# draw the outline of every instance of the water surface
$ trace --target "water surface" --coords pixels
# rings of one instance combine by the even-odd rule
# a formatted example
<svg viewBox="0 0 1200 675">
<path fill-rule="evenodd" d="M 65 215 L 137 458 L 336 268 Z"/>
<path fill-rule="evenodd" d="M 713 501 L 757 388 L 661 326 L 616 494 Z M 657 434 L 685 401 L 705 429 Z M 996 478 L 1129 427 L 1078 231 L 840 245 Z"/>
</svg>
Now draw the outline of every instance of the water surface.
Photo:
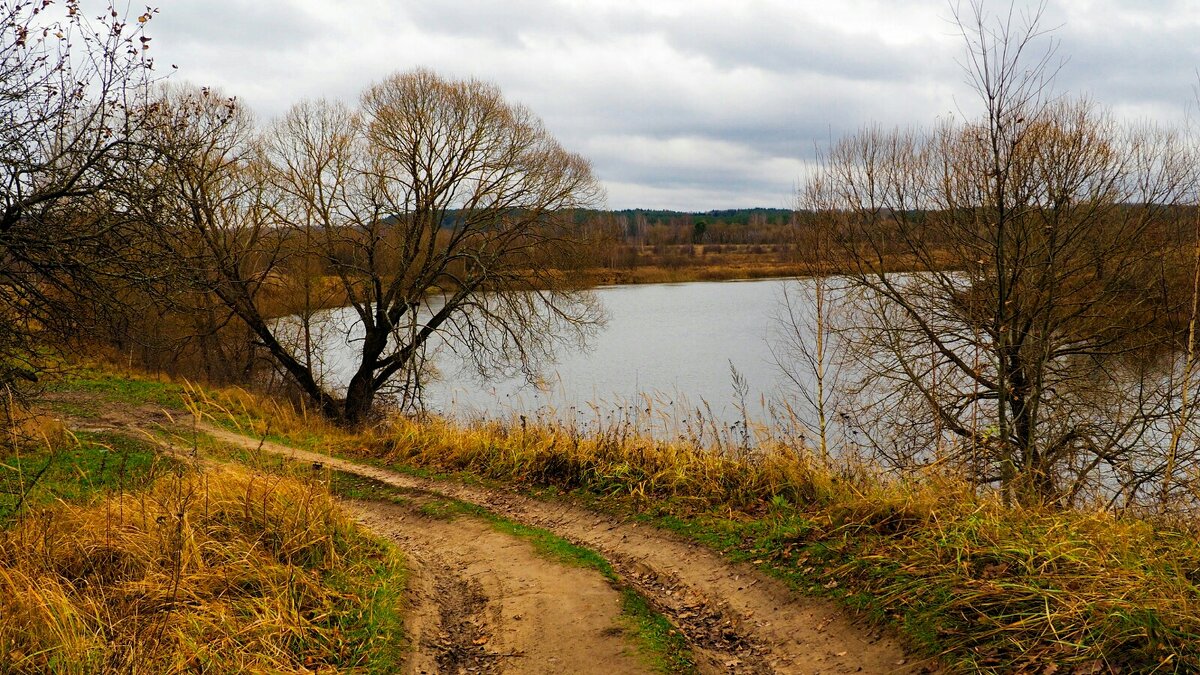
<svg viewBox="0 0 1200 675">
<path fill-rule="evenodd" d="M 727 426 L 741 419 L 738 402 L 744 400 L 754 417 L 763 417 L 765 399 L 788 395 L 787 381 L 773 356 L 782 308 L 784 284 L 791 284 L 792 298 L 808 299 L 809 281 L 766 280 L 615 286 L 595 290 L 608 314 L 608 322 L 583 350 L 561 350 L 555 363 L 544 364 L 539 384 L 530 384 L 522 376 L 481 382 L 461 357 L 443 347 L 434 358 L 441 377 L 426 388 L 426 404 L 432 411 L 464 417 L 510 417 L 514 415 L 553 415 L 563 419 L 605 416 L 618 409 L 645 418 L 648 399 L 652 417 L 674 423 L 695 419 L 698 408 Z M 349 308 L 333 312 L 343 329 L 326 338 L 327 378 L 344 387 L 354 367 L 355 314 Z M 734 385 L 731 365 L 746 383 L 740 393 Z"/>
</svg>

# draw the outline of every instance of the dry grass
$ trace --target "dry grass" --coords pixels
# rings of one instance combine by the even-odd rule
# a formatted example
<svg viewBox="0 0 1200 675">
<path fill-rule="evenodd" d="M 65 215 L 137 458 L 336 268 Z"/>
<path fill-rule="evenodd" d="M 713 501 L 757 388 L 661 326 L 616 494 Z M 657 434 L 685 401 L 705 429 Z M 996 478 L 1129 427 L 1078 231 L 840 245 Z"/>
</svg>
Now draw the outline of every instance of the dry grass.
<svg viewBox="0 0 1200 675">
<path fill-rule="evenodd" d="M 581 276 L 587 285 L 648 284 L 800 277 L 855 272 L 857 268 L 853 260 L 842 254 L 814 255 L 812 250 L 793 250 L 788 247 L 767 245 L 673 245 L 663 247 L 662 253 L 655 253 L 652 246 L 641 247 L 633 264 L 592 267 L 581 270 Z M 883 263 L 883 268 L 892 271 L 910 271 L 923 268 L 925 264 L 907 255 L 892 252 Z M 935 257 L 940 262 L 945 256 L 939 252 Z"/>
<path fill-rule="evenodd" d="M 449 472 L 461 471 L 518 484 L 552 486 L 566 490 L 583 489 L 601 495 L 625 495 L 642 504 L 669 498 L 690 501 L 700 508 L 719 506 L 746 508 L 778 495 L 794 500 L 823 501 L 832 498 L 833 478 L 829 472 L 817 469 L 808 455 L 782 445 L 773 445 L 747 453 L 706 451 L 686 442 L 662 442 L 632 432 L 624 425 L 584 433 L 569 425 L 513 424 L 487 421 L 464 426 L 442 419 L 419 421 L 395 419 L 385 435 L 372 445 L 372 455 L 387 461 Z"/>
<path fill-rule="evenodd" d="M 825 466 L 804 448 L 775 443 L 753 451 L 706 449 L 686 442 L 656 442 L 623 425 L 584 431 L 568 425 L 495 422 L 461 425 L 442 420 L 398 420 L 360 435 L 330 428 L 276 403 L 236 390 L 205 394 L 202 403 L 218 420 L 232 416 L 248 431 L 277 434 L 286 441 L 369 457 L 374 461 L 488 478 L 542 491 L 568 492 L 595 506 L 630 512 L 722 551 L 732 560 L 754 563 L 809 592 L 831 596 L 877 621 L 896 626 L 920 651 L 941 656 L 950 669 L 968 672 L 1200 672 L 1200 525 L 1188 522 L 1166 523 L 1098 511 L 1013 508 L 973 490 L 953 476 L 933 474 L 885 477 L 854 463 Z"/>
<path fill-rule="evenodd" d="M 383 577 L 392 582 L 399 569 L 395 555 L 359 536 L 322 487 L 296 480 L 229 467 L 202 472 L 191 470 L 163 478 L 142 492 L 122 494 L 88 506 L 66 504 L 30 513 L 0 535 L 0 660 L 9 672 L 93 673 L 98 672 L 315 672 L 365 667 L 371 654 L 399 637 L 392 607 L 379 604 L 396 600 L 371 584 Z"/>
<path fill-rule="evenodd" d="M 854 465 L 823 466 L 804 450 L 778 445 L 743 455 L 721 454 L 682 444 L 600 433 L 582 436 L 562 427 L 521 428 L 502 424 L 455 425 L 398 421 L 373 455 L 387 461 L 445 471 L 457 471 L 530 486 L 549 486 L 601 498 L 601 504 L 634 511 L 725 551 L 732 559 L 756 563 L 808 591 L 832 596 L 882 622 L 896 624 L 923 652 L 941 655 L 951 667 L 971 672 L 1041 671 L 1050 667 L 1089 672 L 1200 672 L 1200 544 L 1194 524 L 1165 524 L 1100 512 L 1010 508 L 987 495 L 977 496 L 955 477 L 929 474 L 890 480 Z"/>
</svg>

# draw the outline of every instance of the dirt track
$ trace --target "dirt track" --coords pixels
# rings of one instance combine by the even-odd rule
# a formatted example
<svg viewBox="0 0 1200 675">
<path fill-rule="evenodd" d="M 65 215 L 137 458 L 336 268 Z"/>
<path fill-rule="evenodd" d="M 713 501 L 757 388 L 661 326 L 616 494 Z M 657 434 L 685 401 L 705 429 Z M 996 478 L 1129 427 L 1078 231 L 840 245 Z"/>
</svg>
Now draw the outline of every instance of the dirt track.
<svg viewBox="0 0 1200 675">
<path fill-rule="evenodd" d="M 397 487 L 443 495 L 482 506 L 512 520 L 544 528 L 604 555 L 628 583 L 646 595 L 687 636 L 702 672 L 777 673 L 903 673 L 923 670 L 906 655 L 895 640 L 849 622 L 839 608 L 825 601 L 797 596 L 781 583 L 745 566 L 732 565 L 710 551 L 655 529 L 565 505 L 546 503 L 503 491 L 420 478 L 245 437 L 213 426 L 204 426 L 202 430 L 225 442 L 306 461 L 323 463 L 331 468 L 369 478 Z M 387 515 L 373 512 L 366 524 L 379 529 L 386 521 Z M 630 672 L 609 666 L 604 672 Z"/>
<path fill-rule="evenodd" d="M 464 517 L 449 521 L 423 516 L 408 507 L 376 502 L 353 502 L 352 509 L 364 526 L 397 542 L 405 552 L 415 581 L 410 598 L 408 633 L 415 649 L 409 673 L 506 672 L 535 673 L 648 673 L 619 622 L 620 594 L 595 571 L 551 563 L 538 556 L 527 542 L 500 533 L 478 520 Z"/>
<path fill-rule="evenodd" d="M 832 603 L 795 594 L 783 584 L 746 566 L 731 564 L 712 551 L 653 528 L 559 503 L 546 503 L 506 491 L 421 478 L 267 442 L 203 424 L 198 429 L 228 444 L 320 464 L 409 491 L 416 501 L 440 495 L 479 505 L 514 521 L 540 527 L 604 555 L 618 572 L 622 582 L 637 589 L 684 634 L 702 673 L 925 673 L 926 666 L 906 655 L 894 639 L 853 623 Z M 447 520 L 424 516 L 413 506 L 373 502 L 349 503 L 363 525 L 399 543 L 413 567 L 409 631 L 415 641 L 411 673 L 638 673 L 646 670 L 619 622 L 620 594 L 595 571 L 569 567 L 537 557 L 528 542 L 500 533 L 472 517 Z M 167 422 L 166 416 L 147 409 L 110 410 L 103 414 L 104 426 L 146 428 Z"/>
</svg>

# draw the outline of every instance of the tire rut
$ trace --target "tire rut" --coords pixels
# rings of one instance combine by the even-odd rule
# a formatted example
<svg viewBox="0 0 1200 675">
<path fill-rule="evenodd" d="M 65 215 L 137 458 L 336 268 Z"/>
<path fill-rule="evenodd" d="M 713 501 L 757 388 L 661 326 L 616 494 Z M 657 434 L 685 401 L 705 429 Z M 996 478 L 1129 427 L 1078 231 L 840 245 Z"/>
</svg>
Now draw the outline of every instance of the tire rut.
<svg viewBox="0 0 1200 675">
<path fill-rule="evenodd" d="M 477 618 L 487 603 L 478 584 L 452 573 L 450 566 L 429 553 L 408 550 L 406 559 L 410 576 L 408 595 L 409 608 L 406 620 L 406 631 L 413 648 L 406 672 L 414 674 L 472 672 L 486 673 L 495 671 L 485 649 L 486 638 Z"/>
<path fill-rule="evenodd" d="M 540 558 L 528 542 L 500 532 L 474 517 L 458 517 L 450 520 L 422 515 L 417 507 L 425 500 L 419 495 L 402 505 L 371 501 L 343 501 L 364 527 L 395 542 L 415 564 L 409 628 L 414 650 L 408 673 L 594 673 L 649 673 L 620 622 L 620 592 L 593 570 L 556 563 Z"/>
</svg>

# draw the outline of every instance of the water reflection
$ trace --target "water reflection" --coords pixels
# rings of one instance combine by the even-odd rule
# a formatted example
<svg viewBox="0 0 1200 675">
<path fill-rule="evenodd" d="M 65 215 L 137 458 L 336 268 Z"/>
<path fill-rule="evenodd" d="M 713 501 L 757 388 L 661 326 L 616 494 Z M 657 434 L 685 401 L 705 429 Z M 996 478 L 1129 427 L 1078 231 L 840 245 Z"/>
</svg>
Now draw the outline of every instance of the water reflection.
<svg viewBox="0 0 1200 675">
<path fill-rule="evenodd" d="M 534 383 L 519 375 L 483 381 L 472 370 L 469 360 L 445 343 L 432 344 L 433 364 L 439 377 L 425 387 L 425 404 L 431 411 L 461 418 L 540 416 L 591 424 L 618 415 L 659 436 L 674 434 L 704 416 L 708 425 L 731 427 L 744 424 L 743 401 L 753 419 L 767 419 L 769 400 L 788 396 L 790 383 L 778 368 L 770 346 L 771 334 L 776 328 L 785 280 L 734 281 L 606 287 L 595 291 L 609 315 L 608 325 L 598 333 L 586 350 L 561 350 L 555 363 L 545 364 Z M 318 375 L 333 389 L 343 388 L 353 374 L 361 331 L 355 311 L 345 308 L 323 313 L 314 340 L 323 359 Z M 734 391 L 731 367 L 745 379 L 744 391 Z"/>
</svg>

